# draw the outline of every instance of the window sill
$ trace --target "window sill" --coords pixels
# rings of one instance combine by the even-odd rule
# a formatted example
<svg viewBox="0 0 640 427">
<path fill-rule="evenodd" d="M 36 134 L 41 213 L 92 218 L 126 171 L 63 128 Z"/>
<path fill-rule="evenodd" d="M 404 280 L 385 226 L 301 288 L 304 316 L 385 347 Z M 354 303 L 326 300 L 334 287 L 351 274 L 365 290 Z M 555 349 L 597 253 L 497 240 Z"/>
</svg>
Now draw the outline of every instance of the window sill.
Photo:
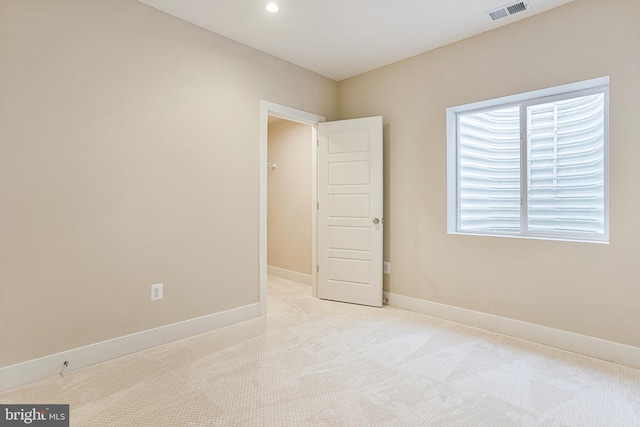
<svg viewBox="0 0 640 427">
<path fill-rule="evenodd" d="M 508 238 L 532 240 L 554 241 L 563 242 L 581 243 L 602 244 L 606 245 L 610 244 L 608 236 L 606 236 L 599 238 L 595 238 L 592 236 L 579 237 L 571 236 L 545 236 L 521 234 L 497 233 L 492 233 L 468 231 L 448 231 L 447 234 L 451 235 L 472 236 L 485 237 Z"/>
</svg>

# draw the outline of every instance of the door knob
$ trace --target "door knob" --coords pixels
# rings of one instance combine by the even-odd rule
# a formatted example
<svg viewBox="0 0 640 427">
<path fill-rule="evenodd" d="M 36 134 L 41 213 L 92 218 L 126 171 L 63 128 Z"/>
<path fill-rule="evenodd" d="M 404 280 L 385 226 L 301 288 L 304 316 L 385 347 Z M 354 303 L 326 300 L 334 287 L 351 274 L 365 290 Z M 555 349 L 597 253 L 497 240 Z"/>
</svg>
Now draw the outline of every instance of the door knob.
<svg viewBox="0 0 640 427">
<path fill-rule="evenodd" d="M 377 218 L 375 218 L 372 220 L 373 224 L 377 224 L 381 221 Z"/>
</svg>

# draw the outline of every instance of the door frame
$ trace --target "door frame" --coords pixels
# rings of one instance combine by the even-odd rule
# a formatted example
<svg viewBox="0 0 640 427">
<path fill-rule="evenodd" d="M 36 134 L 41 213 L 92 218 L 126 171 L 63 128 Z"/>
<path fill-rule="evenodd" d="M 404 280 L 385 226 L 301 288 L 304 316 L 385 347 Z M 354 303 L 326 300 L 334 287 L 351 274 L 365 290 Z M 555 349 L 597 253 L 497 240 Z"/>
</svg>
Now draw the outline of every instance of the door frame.
<svg viewBox="0 0 640 427">
<path fill-rule="evenodd" d="M 317 125 L 326 121 L 326 117 L 267 101 L 261 99 L 260 106 L 260 140 L 259 171 L 260 175 L 259 202 L 259 291 L 260 315 L 267 315 L 267 188 L 268 177 L 267 173 L 268 131 L 268 116 L 273 116 L 292 121 L 310 125 L 312 129 L 312 139 L 311 143 L 315 146 L 312 150 L 312 168 L 311 172 L 312 182 L 312 202 L 310 207 L 312 220 L 312 296 L 317 297 L 317 266 L 317 249 L 317 205 L 318 201 L 317 182 L 318 178 L 317 161 L 318 154 L 317 145 L 318 136 Z"/>
</svg>

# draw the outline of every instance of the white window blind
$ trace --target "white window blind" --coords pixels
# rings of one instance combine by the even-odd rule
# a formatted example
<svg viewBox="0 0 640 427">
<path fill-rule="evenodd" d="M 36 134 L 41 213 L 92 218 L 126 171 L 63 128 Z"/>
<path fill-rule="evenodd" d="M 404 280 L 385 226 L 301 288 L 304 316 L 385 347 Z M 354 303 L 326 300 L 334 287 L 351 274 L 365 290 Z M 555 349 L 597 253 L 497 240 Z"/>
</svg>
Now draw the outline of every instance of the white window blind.
<svg viewBox="0 0 640 427">
<path fill-rule="evenodd" d="M 449 167 L 455 167 L 456 174 L 448 174 L 449 198 L 449 209 L 455 208 L 455 228 L 448 225 L 451 232 L 602 241 L 608 239 L 607 151 L 607 85 L 583 89 L 525 94 L 514 99 L 489 101 L 476 105 L 458 107 L 448 112 L 449 152 Z"/>
</svg>

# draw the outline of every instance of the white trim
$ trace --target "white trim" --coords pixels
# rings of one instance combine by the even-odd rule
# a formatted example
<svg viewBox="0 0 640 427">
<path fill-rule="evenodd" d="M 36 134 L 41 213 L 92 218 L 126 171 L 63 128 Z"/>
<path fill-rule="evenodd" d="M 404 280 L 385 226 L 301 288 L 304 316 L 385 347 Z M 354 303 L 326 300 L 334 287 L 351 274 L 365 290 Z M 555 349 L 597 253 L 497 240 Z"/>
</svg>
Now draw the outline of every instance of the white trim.
<svg viewBox="0 0 640 427">
<path fill-rule="evenodd" d="M 459 144 L 457 140 L 458 116 L 456 111 L 451 108 L 447 108 L 446 113 L 446 127 L 447 135 L 446 144 L 447 162 L 446 166 L 447 174 L 447 233 L 452 234 L 456 233 L 459 227 L 458 222 L 458 209 L 457 205 L 459 197 L 458 194 L 457 161 L 458 155 L 457 153 Z"/>
<path fill-rule="evenodd" d="M 312 178 L 312 187 L 311 191 L 312 199 L 311 213 L 312 221 L 312 272 L 310 285 L 312 286 L 312 296 L 317 298 L 318 293 L 317 286 L 317 277 L 318 273 L 317 269 L 318 261 L 318 253 L 317 249 L 318 241 L 317 237 L 318 221 L 318 210 L 317 206 L 318 200 L 318 154 L 319 150 L 318 141 L 318 133 L 317 124 L 312 126 L 312 151 L 312 166 L 311 170 Z"/>
<path fill-rule="evenodd" d="M 605 76 L 597 78 L 546 88 L 518 94 L 487 100 L 447 108 L 447 112 L 451 111 L 455 113 L 494 108 L 498 108 L 512 104 L 522 103 L 531 99 L 551 97 L 564 93 L 575 92 L 592 89 L 604 86 L 608 86 L 610 82 L 609 76 Z"/>
<path fill-rule="evenodd" d="M 260 104 L 260 143 L 259 168 L 260 177 L 259 192 L 259 278 L 260 300 L 260 315 L 267 315 L 267 161 L 268 139 L 268 119 L 270 115 L 310 125 L 315 127 L 319 123 L 327 121 L 325 117 L 289 107 L 262 100 Z M 315 207 L 317 203 L 317 150 L 312 150 L 312 200 L 312 295 L 317 297 L 317 278 L 315 266 L 317 265 L 316 234 L 317 230 L 317 213 Z M 317 129 L 312 130 L 312 140 L 317 134 Z"/>
<path fill-rule="evenodd" d="M 566 331 L 484 313 L 466 309 L 385 292 L 385 298 L 389 298 L 387 303 L 391 306 L 487 330 L 580 354 L 640 369 L 640 348 Z"/>
<path fill-rule="evenodd" d="M 36 381 L 61 374 L 64 361 L 70 361 L 69 367 L 64 371 L 71 371 L 139 351 L 233 324 L 261 316 L 259 303 L 245 306 L 164 326 L 116 338 L 42 357 L 6 367 L 0 368 L 0 392 L 21 386 Z"/>
<path fill-rule="evenodd" d="M 279 277 L 285 279 L 294 281 L 311 286 L 312 284 L 312 275 L 302 273 L 285 269 L 267 265 L 267 274 L 273 276 Z"/>
</svg>

